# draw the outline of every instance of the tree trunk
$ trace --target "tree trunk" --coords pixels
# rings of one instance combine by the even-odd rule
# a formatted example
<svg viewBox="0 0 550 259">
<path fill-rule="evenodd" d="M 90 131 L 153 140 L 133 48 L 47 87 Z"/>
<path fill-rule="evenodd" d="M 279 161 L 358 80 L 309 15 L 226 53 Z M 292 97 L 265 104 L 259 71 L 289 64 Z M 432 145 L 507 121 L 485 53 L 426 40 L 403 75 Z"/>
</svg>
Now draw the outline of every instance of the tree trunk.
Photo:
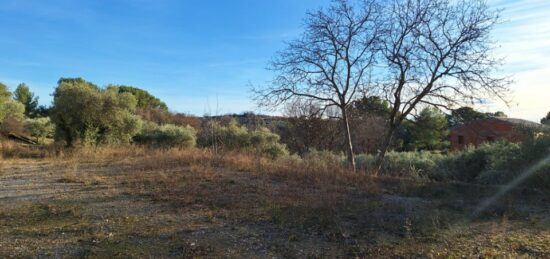
<svg viewBox="0 0 550 259">
<path fill-rule="evenodd" d="M 376 174 L 380 173 L 381 172 L 385 156 L 393 139 L 394 131 L 395 133 L 395 128 L 392 126 L 390 130 L 386 136 L 381 150 L 377 157 L 376 162 Z"/>
<path fill-rule="evenodd" d="M 342 109 L 342 119 L 345 132 L 346 136 L 347 154 L 348 161 L 354 172 L 356 171 L 356 167 L 355 158 L 354 154 L 352 141 L 351 136 L 351 134 L 347 112 L 345 107 L 340 109 Z"/>
</svg>

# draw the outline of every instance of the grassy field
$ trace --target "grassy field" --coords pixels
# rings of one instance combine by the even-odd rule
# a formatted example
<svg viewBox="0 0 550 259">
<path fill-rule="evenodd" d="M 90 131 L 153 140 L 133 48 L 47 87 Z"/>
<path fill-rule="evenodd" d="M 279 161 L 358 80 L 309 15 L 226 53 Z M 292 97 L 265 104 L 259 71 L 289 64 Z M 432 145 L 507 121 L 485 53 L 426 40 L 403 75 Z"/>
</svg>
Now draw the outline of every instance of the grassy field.
<svg viewBox="0 0 550 259">
<path fill-rule="evenodd" d="M 498 192 L 500 186 L 480 186 L 457 183 L 440 183 L 399 178 L 371 177 L 329 168 L 317 168 L 313 165 L 282 165 L 252 156 L 235 154 L 215 156 L 201 149 L 156 151 L 129 149 L 82 152 L 69 157 L 32 159 L 6 159 L 1 161 L 0 184 L 0 257 L 85 257 L 98 258 L 121 257 L 279 257 L 381 257 L 415 257 L 452 258 L 463 257 L 550 258 L 550 194 L 536 190 L 520 189 L 508 194 L 479 215 L 471 215 L 483 200 Z"/>
</svg>

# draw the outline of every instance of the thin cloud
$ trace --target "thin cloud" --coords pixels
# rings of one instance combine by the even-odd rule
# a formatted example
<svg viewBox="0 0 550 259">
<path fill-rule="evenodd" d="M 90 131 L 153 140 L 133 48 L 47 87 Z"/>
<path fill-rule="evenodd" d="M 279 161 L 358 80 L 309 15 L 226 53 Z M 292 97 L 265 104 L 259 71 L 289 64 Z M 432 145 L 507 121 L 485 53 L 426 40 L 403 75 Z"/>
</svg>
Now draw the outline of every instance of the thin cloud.
<svg viewBox="0 0 550 259">
<path fill-rule="evenodd" d="M 544 1 L 520 0 L 522 1 L 493 1 L 489 2 L 496 8 L 503 8 L 502 18 L 506 21 L 496 27 L 494 35 L 501 47 L 497 52 L 498 56 L 505 57 L 506 63 L 503 68 L 505 73 L 513 74 L 515 83 L 512 87 L 514 93 L 512 105 L 508 107 L 502 103 L 496 102 L 480 107 L 488 111 L 503 110 L 510 116 L 523 118 L 537 121 L 545 115 L 550 109 L 550 87 L 546 79 L 550 72 L 550 24 L 550 2 Z"/>
</svg>

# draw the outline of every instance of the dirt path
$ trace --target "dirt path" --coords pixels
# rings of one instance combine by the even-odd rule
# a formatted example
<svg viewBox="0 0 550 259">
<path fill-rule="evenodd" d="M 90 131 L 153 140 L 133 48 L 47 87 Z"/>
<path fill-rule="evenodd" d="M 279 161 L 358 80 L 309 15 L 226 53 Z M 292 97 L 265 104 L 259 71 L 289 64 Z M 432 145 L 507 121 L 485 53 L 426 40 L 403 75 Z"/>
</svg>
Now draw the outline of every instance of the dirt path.
<svg viewBox="0 0 550 259">
<path fill-rule="evenodd" d="M 271 257 L 286 251 L 288 234 L 263 221 L 252 224 L 239 222 L 227 217 L 228 209 L 212 208 L 218 206 L 232 206 L 236 194 L 246 199 L 248 190 L 253 196 L 258 194 L 252 177 L 244 179 L 241 173 L 219 174 L 215 182 L 232 183 L 238 181 L 244 185 L 234 186 L 230 197 L 216 191 L 190 194 L 191 198 L 173 202 L 148 195 L 148 191 L 139 191 L 127 181 L 136 178 L 133 163 L 76 163 L 66 162 L 54 163 L 21 160 L 4 163 L 0 177 L 0 234 L 0 256 L 73 257 L 170 257 L 193 256 L 226 256 Z M 191 173 L 189 167 L 167 169 L 159 174 L 165 177 Z M 199 180 L 194 179 L 197 188 L 211 189 L 212 175 Z M 143 188 L 155 188 L 154 183 L 147 183 Z M 295 249 L 294 255 L 300 254 L 300 250 Z"/>
<path fill-rule="evenodd" d="M 4 233 L 0 238 L 0 256 L 60 256 L 67 257 L 92 255 L 96 254 L 93 247 L 103 239 L 112 237 L 112 232 L 106 232 L 110 227 L 109 219 L 115 220 L 128 219 L 128 224 L 133 224 L 135 220 L 149 217 L 155 214 L 159 207 L 149 201 L 128 195 L 126 189 L 115 182 L 105 181 L 109 171 L 104 169 L 105 165 L 99 164 L 86 164 L 58 163 L 30 161 L 13 161 L 2 166 L 0 177 L 0 228 Z"/>
<path fill-rule="evenodd" d="M 38 202 L 52 199 L 76 193 L 82 191 L 80 184 L 68 184 L 60 182 L 64 174 L 57 174 L 56 172 L 60 171 L 60 167 L 44 162 L 17 161 L 4 164 L 0 174 L 0 203 L 5 204 L 24 202 Z"/>
</svg>

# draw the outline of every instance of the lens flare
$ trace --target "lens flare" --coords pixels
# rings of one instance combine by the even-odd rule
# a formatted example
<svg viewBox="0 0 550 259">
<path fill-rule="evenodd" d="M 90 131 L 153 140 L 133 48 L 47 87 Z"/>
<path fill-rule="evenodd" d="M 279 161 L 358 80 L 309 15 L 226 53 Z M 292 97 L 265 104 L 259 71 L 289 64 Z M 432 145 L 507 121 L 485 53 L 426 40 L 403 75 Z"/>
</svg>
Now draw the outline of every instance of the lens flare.
<svg viewBox="0 0 550 259">
<path fill-rule="evenodd" d="M 546 165 L 550 163 L 550 154 L 542 159 L 526 170 L 512 181 L 505 185 L 494 195 L 482 202 L 474 212 L 473 217 L 478 215 L 485 210 L 503 196 L 511 190 L 517 186 L 522 183 L 537 172 L 538 170 L 542 168 Z"/>
</svg>

